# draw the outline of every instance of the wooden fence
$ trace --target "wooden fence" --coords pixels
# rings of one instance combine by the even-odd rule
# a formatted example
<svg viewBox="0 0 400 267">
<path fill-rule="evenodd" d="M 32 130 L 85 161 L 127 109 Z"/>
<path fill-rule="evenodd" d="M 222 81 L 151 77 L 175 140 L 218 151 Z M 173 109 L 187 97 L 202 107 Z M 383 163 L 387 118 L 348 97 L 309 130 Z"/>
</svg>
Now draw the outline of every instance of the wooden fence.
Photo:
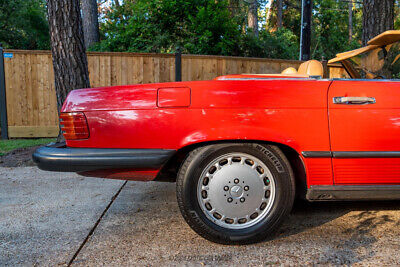
<svg viewBox="0 0 400 267">
<path fill-rule="evenodd" d="M 10 138 L 25 137 L 52 137 L 58 135 L 58 120 L 51 53 L 47 51 L 36 51 L 6 50 L 8 56 L 4 58 L 5 68 L 6 92 L 8 127 L 8 133 Z M 88 52 L 88 61 L 91 87 L 162 82 L 175 81 L 175 55 L 171 54 L 114 53 L 102 52 Z M 215 56 L 182 55 L 182 81 L 197 80 L 209 80 L 221 75 L 244 73 L 277 73 L 290 66 L 298 67 L 301 61 Z M 331 68 L 331 73 L 336 77 L 342 76 L 344 71 L 340 68 Z"/>
</svg>

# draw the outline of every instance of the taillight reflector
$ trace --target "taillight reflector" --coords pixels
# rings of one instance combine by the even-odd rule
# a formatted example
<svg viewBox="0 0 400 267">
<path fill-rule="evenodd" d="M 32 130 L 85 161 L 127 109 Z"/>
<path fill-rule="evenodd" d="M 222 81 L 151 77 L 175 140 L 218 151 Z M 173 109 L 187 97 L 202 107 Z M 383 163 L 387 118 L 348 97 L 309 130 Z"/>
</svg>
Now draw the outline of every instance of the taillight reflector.
<svg viewBox="0 0 400 267">
<path fill-rule="evenodd" d="M 85 116 L 84 113 L 80 112 L 75 112 L 71 113 L 62 113 L 60 114 L 60 118 L 61 130 L 65 139 L 68 140 L 86 139 L 89 138 L 89 131 L 87 121 Z"/>
</svg>

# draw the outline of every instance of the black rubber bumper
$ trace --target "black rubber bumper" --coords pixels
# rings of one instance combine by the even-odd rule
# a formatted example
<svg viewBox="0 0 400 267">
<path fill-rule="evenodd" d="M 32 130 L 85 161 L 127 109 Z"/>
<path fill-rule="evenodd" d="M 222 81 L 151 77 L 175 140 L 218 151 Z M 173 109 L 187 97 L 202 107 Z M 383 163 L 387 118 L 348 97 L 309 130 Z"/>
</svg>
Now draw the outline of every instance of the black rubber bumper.
<svg viewBox="0 0 400 267">
<path fill-rule="evenodd" d="M 82 172 L 98 170 L 113 169 L 122 169 L 126 168 L 133 169 L 159 169 L 171 158 L 175 151 L 176 150 L 152 149 L 114 149 L 92 148 L 69 148 L 60 143 L 38 148 L 32 155 L 33 161 L 37 164 L 39 168 L 43 170 L 65 172 Z"/>
</svg>

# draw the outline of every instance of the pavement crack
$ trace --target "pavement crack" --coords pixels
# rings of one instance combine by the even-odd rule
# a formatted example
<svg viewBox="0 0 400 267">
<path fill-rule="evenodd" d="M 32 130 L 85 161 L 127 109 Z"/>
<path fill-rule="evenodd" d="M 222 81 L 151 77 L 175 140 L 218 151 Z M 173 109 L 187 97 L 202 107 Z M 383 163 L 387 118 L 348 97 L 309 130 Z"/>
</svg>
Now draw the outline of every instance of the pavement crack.
<svg viewBox="0 0 400 267">
<path fill-rule="evenodd" d="M 111 199 L 111 200 L 102 213 L 94 225 L 91 229 L 88 234 L 75 253 L 69 262 L 67 266 L 71 266 L 74 261 L 79 254 L 80 252 L 87 242 L 92 235 L 104 216 L 107 212 L 110 207 L 118 196 L 127 183 L 127 181 L 126 180 L 116 193 Z"/>
</svg>

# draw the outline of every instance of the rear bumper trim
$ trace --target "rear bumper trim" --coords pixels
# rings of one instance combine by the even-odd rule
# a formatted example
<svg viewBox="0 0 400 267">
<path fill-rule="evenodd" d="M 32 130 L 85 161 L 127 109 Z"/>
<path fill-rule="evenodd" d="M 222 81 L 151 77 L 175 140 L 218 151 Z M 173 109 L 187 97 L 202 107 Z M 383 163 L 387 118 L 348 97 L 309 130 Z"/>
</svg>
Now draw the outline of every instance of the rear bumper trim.
<svg viewBox="0 0 400 267">
<path fill-rule="evenodd" d="M 149 170 L 156 170 L 161 168 L 172 156 L 175 152 L 175 150 L 156 149 L 126 149 L 80 148 L 71 148 L 60 145 L 53 145 L 38 148 L 32 155 L 33 161 L 37 164 L 39 168 L 43 170 L 65 172 L 80 172 L 110 169 L 126 169 Z"/>
</svg>

